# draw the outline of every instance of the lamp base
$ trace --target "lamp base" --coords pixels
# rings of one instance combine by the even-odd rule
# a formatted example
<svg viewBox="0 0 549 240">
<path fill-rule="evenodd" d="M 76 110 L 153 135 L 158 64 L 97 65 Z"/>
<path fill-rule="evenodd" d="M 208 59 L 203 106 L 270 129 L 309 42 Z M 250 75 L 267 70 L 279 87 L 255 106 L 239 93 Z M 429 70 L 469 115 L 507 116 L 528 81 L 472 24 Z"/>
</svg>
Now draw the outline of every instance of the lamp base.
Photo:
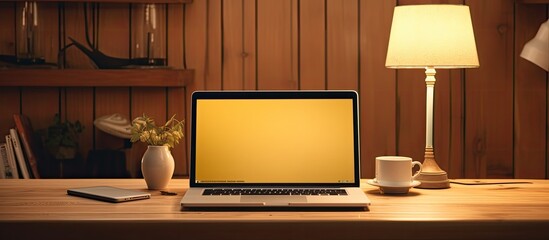
<svg viewBox="0 0 549 240">
<path fill-rule="evenodd" d="M 432 148 L 426 148 L 425 153 L 425 159 L 423 163 L 422 169 L 418 176 L 414 179 L 422 183 L 416 188 L 435 189 L 440 189 L 449 188 L 450 186 L 449 180 L 446 172 L 441 169 L 435 161 L 434 152 Z"/>
</svg>

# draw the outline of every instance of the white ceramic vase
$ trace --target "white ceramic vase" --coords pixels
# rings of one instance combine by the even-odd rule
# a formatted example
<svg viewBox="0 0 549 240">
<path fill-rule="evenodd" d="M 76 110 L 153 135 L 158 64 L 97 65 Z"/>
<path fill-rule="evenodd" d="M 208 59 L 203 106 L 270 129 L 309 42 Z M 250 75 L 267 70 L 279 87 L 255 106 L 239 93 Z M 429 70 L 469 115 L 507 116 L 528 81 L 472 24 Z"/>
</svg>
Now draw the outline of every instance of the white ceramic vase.
<svg viewBox="0 0 549 240">
<path fill-rule="evenodd" d="M 142 158 L 141 167 L 142 173 L 145 180 L 149 189 L 162 189 L 166 188 L 173 175 L 174 171 L 174 160 L 168 146 L 148 146 L 148 147 Z"/>
</svg>

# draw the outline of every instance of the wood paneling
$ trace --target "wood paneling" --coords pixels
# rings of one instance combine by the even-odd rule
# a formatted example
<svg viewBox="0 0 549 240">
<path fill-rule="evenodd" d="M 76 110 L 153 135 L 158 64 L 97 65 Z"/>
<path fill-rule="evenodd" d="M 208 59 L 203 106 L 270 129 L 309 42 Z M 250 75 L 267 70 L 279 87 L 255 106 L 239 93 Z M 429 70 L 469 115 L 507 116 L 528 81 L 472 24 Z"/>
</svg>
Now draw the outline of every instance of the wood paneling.
<svg viewBox="0 0 549 240">
<path fill-rule="evenodd" d="M 544 165 L 546 161 L 546 137 L 547 107 L 545 103 L 547 98 L 547 73 L 543 69 L 519 56 L 525 43 L 535 36 L 539 28 L 537 24 L 530 23 L 544 22 L 547 18 L 547 10 L 536 5 L 531 5 L 517 4 L 515 12 L 515 45 L 514 86 L 514 159 L 528 159 L 528 161 L 516 161 L 514 165 L 514 176 L 518 178 L 546 178 L 546 169 L 538 167 Z"/>
<path fill-rule="evenodd" d="M 297 16 L 294 16 L 292 0 L 265 0 L 261 1 L 257 1 L 257 62 L 258 89 L 267 90 L 297 89 L 297 79 L 293 79 L 294 71 L 297 71 L 297 62 L 293 62 L 293 53 L 298 49 L 294 49 L 292 41 L 296 31 L 292 20 Z"/>
<path fill-rule="evenodd" d="M 79 151 L 82 157 L 86 158 L 89 151 L 93 149 L 93 111 L 89 111 L 89 109 L 93 109 L 93 97 L 94 93 L 93 88 L 63 88 L 61 91 L 61 119 L 73 122 L 80 121 L 85 127 L 83 131 L 79 136 Z"/>
<path fill-rule="evenodd" d="M 84 3 L 79 3 L 68 2 L 64 3 L 62 25 L 64 41 L 62 45 L 65 46 L 69 45 L 71 41 L 69 37 L 83 44 L 86 44 L 86 39 L 84 11 Z M 72 45 L 65 50 L 64 67 L 70 69 L 89 69 L 93 68 L 92 62 L 82 51 Z M 92 34 L 92 24 L 89 20 L 88 25 L 90 29 L 89 33 Z"/>
<path fill-rule="evenodd" d="M 326 89 L 326 66 L 327 62 L 326 53 L 326 1 L 310 0 L 301 0 L 299 8 L 300 10 L 299 14 L 300 18 L 299 45 L 300 56 L 299 69 L 300 89 L 313 90 L 321 90 Z"/>
<path fill-rule="evenodd" d="M 41 10 L 37 20 L 42 22 L 42 28 L 37 32 L 40 36 L 41 41 L 41 45 L 44 53 L 45 61 L 51 63 L 57 63 L 59 47 L 59 39 L 58 37 L 61 31 L 59 28 L 59 3 L 43 2 L 45 3 L 38 3 L 38 6 Z"/>
<path fill-rule="evenodd" d="M 247 0 L 224 0 L 222 3 L 223 8 L 222 31 L 222 86 L 222 90 L 241 90 L 243 89 L 252 90 L 256 89 L 255 72 L 255 41 L 255 1 Z"/>
<path fill-rule="evenodd" d="M 471 10 L 481 68 L 462 70 L 437 70 L 435 97 L 435 149 L 438 163 L 453 178 L 474 177 L 519 178 L 546 178 L 549 173 L 547 154 L 549 143 L 547 135 L 549 103 L 547 99 L 549 89 L 547 72 L 519 57 L 522 47 L 536 32 L 539 26 L 549 15 L 549 4 L 524 4 L 520 1 L 506 0 L 480 1 L 456 0 L 395 0 L 389 1 L 367 0 L 196 0 L 189 4 L 167 3 L 166 51 L 169 66 L 196 70 L 194 80 L 183 87 L 155 88 L 101 87 L 67 88 L 47 87 L 1 87 L 0 92 L 0 132 L 4 133 L 12 125 L 11 114 L 21 112 L 30 116 L 35 128 L 48 126 L 54 113 L 59 112 L 68 119 L 84 121 L 87 128 L 81 139 L 82 153 L 94 149 L 115 149 L 123 147 L 123 141 L 93 128 L 92 120 L 105 114 L 120 113 L 130 118 L 146 113 L 161 123 L 175 113 L 179 119 L 189 119 L 191 93 L 196 90 L 341 89 L 356 89 L 361 95 L 361 132 L 362 178 L 371 178 L 374 174 L 374 157 L 381 155 L 407 155 L 419 160 L 423 159 L 425 131 L 425 75 L 423 70 L 391 70 L 384 67 L 387 45 L 394 6 L 410 4 L 468 4 Z M 99 7 L 98 44 L 101 51 L 114 57 L 130 57 L 131 38 L 130 3 L 100 3 Z M 57 61 L 57 50 L 68 42 L 68 36 L 84 42 L 83 3 L 47 3 L 48 35 L 52 36 L 43 42 L 48 47 L 47 60 L 53 62 Z M 15 37 L 13 2 L 0 2 L 0 54 L 13 54 Z M 74 47 L 66 51 L 65 67 L 72 69 L 93 69 L 88 58 Z M 176 160 L 176 175 L 188 175 L 188 141 L 171 150 Z M 142 147 L 133 147 L 126 158 L 132 176 L 138 176 Z M 187 120 L 186 137 L 190 129 Z"/>
<path fill-rule="evenodd" d="M 227 90 L 235 90 L 244 89 L 244 59 L 243 38 L 244 34 L 243 20 L 244 16 L 243 11 L 243 0 L 239 0 L 235 1 L 223 1 L 223 26 L 222 30 L 223 50 L 222 58 L 223 76 L 222 89 Z"/>
<path fill-rule="evenodd" d="M 175 4 L 168 5 L 167 38 L 168 42 L 167 47 L 168 50 L 167 55 L 168 65 L 175 68 L 184 68 L 184 52 L 185 48 L 184 43 L 182 40 L 184 35 L 184 11 L 185 5 Z M 166 118 L 168 118 L 175 114 L 177 119 L 181 120 L 185 120 L 186 98 L 185 88 L 167 88 L 167 114 Z M 183 141 L 172 150 L 171 150 L 175 163 L 174 175 L 188 175 L 187 168 L 188 163 L 187 158 L 185 141 Z M 188 137 L 188 132 L 183 133 Z M 188 120 L 185 124 L 189 124 Z"/>
<path fill-rule="evenodd" d="M 243 7 L 244 16 L 243 19 L 243 32 L 244 60 L 244 89 L 249 90 L 254 90 L 258 88 L 257 85 L 257 21 L 256 0 L 244 0 Z"/>
<path fill-rule="evenodd" d="M 15 55 L 15 43 L 16 39 L 15 30 L 15 24 L 13 24 L 15 17 L 14 2 L 0 2 L 0 23 L 2 27 L 0 29 L 0 37 L 1 41 L 0 46 L 0 54 L 5 55 Z"/>
<path fill-rule="evenodd" d="M 437 162 L 440 161 L 443 168 L 447 171 L 449 176 L 464 176 L 464 136 L 465 118 L 464 114 L 465 110 L 464 100 L 465 102 L 464 85 L 464 70 L 449 70 L 449 82 L 447 94 L 449 93 L 447 105 L 437 104 L 435 108 L 436 113 L 435 118 L 439 120 L 435 122 L 435 146 L 437 146 Z M 447 110 L 448 119 L 444 120 L 438 113 L 443 109 Z M 435 93 L 435 99 L 440 99 L 440 90 Z M 446 126 L 446 130 L 441 130 L 440 125 Z M 444 164 L 448 166 L 445 168 Z M 440 86 L 443 84 L 437 84 Z"/>
<path fill-rule="evenodd" d="M 394 9 L 397 1 L 384 1 L 368 0 L 360 2 L 360 82 L 361 128 L 361 155 L 362 161 L 361 172 L 363 176 L 374 176 L 375 171 L 375 167 L 373 163 L 376 156 L 389 155 L 396 155 L 396 77 L 395 70 L 385 68 L 385 58 L 388 45 L 390 28 Z"/>
<path fill-rule="evenodd" d="M 190 98 L 193 91 L 206 89 L 205 79 L 206 71 L 206 64 L 208 52 L 207 48 L 208 38 L 207 34 L 208 16 L 209 12 L 207 3 L 209 1 L 196 1 L 195 3 L 185 6 L 184 17 L 184 36 L 185 50 L 184 57 L 188 68 L 195 70 L 195 78 L 193 82 L 186 87 L 186 120 L 190 116 L 191 108 Z M 188 120 L 186 126 L 186 133 L 190 133 L 190 123 Z M 185 141 L 187 149 L 190 149 L 190 141 Z M 190 153 L 188 150 L 186 158 L 189 159 Z"/>
<path fill-rule="evenodd" d="M 358 90 L 359 56 L 359 46 L 358 41 L 359 37 L 358 26 L 359 18 L 358 14 L 359 10 L 358 5 L 358 1 L 349 1 L 327 0 L 327 12 L 326 16 L 327 32 L 327 48 L 326 56 L 328 69 L 327 70 L 327 89 L 335 89 Z"/>
<path fill-rule="evenodd" d="M 53 123 L 54 115 L 59 112 L 59 96 L 60 92 L 59 88 L 46 88 L 31 87 L 27 88 L 23 88 L 21 91 L 21 113 L 27 116 L 31 119 L 31 123 L 34 129 L 44 129 Z"/>
<path fill-rule="evenodd" d="M 20 89 L 16 87 L 4 87 L 0 89 L 0 111 L 2 112 L 0 115 L 0 136 L 4 136 L 9 134 L 9 129 L 14 127 L 13 118 L 12 119 L 13 114 L 17 114 L 20 113 Z M 6 141 L 1 138 L 0 137 L 0 142 Z"/>
<path fill-rule="evenodd" d="M 493 1 L 465 1 L 470 5 L 480 64 L 480 68 L 466 70 L 466 97 L 465 160 L 465 177 L 490 178 L 513 177 L 513 80 L 514 46 L 513 41 L 514 33 L 513 10 L 514 5 L 512 1 L 503 0 Z"/>
<path fill-rule="evenodd" d="M 207 55 L 205 71 L 206 88 L 212 90 L 221 90 L 223 78 L 222 74 L 222 55 L 223 57 L 222 48 L 222 0 L 208 0 L 207 29 Z"/>
</svg>

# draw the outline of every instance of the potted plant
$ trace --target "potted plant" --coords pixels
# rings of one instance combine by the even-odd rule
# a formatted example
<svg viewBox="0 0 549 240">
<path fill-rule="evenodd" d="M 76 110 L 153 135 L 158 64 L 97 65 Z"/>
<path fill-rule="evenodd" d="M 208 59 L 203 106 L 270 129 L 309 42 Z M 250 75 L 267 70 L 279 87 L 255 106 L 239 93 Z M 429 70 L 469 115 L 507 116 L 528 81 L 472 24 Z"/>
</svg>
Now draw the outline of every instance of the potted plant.
<svg viewBox="0 0 549 240">
<path fill-rule="evenodd" d="M 132 121 L 131 134 L 131 141 L 134 142 L 140 141 L 149 144 L 142 158 L 141 167 L 142 173 L 149 189 L 164 189 L 168 184 L 173 175 L 175 165 L 173 157 L 169 149 L 175 147 L 184 136 L 183 133 L 184 122 L 176 119 L 174 114 L 163 126 L 156 126 L 154 119 L 144 115 L 141 117 L 137 117 Z"/>
<path fill-rule="evenodd" d="M 80 133 L 84 130 L 84 126 L 78 121 L 74 122 L 66 121 L 62 122 L 60 118 L 59 114 L 55 114 L 53 124 L 48 127 L 46 133 L 45 144 L 46 148 L 51 155 L 56 159 L 71 159 L 75 158 L 78 148 L 78 137 Z"/>
</svg>

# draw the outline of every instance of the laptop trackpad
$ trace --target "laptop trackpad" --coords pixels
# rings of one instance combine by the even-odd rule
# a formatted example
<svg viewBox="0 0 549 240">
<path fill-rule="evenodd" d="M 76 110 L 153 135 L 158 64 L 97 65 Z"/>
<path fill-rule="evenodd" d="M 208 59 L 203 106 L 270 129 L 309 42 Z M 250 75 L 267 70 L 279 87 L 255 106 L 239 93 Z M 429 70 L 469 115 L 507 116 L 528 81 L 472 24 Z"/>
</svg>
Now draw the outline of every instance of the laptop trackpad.
<svg viewBox="0 0 549 240">
<path fill-rule="evenodd" d="M 275 204 L 275 205 L 279 204 L 283 204 L 285 205 L 289 203 L 306 203 L 307 201 L 307 197 L 305 196 L 283 196 L 279 195 L 275 196 L 270 196 L 248 195 L 243 195 L 245 196 L 241 196 L 241 202 L 250 203 L 255 202 L 259 202 L 264 203 L 267 205 Z"/>
</svg>

